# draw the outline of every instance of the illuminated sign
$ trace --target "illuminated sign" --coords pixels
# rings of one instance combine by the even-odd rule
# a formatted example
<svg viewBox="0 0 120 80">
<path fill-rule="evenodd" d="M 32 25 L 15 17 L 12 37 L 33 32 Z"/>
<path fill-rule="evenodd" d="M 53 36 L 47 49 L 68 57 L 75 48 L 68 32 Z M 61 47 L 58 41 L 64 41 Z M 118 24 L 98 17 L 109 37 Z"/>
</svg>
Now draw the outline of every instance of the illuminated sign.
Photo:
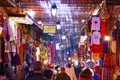
<svg viewBox="0 0 120 80">
<path fill-rule="evenodd" d="M 56 26 L 44 26 L 44 33 L 56 33 Z"/>
</svg>

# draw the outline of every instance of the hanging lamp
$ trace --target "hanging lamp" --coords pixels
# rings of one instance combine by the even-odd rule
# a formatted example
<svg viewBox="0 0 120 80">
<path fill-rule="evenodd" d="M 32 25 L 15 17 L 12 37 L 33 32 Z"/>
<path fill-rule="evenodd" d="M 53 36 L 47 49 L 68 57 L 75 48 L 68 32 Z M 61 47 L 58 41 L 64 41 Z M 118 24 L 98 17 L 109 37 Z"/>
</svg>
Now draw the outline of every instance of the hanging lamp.
<svg viewBox="0 0 120 80">
<path fill-rule="evenodd" d="M 60 21 L 58 21 L 57 23 L 56 21 L 57 30 L 61 29 Z"/>
<path fill-rule="evenodd" d="M 52 8 L 52 15 L 55 16 L 57 12 L 57 7 L 55 3 L 54 3 L 51 8 Z"/>
</svg>

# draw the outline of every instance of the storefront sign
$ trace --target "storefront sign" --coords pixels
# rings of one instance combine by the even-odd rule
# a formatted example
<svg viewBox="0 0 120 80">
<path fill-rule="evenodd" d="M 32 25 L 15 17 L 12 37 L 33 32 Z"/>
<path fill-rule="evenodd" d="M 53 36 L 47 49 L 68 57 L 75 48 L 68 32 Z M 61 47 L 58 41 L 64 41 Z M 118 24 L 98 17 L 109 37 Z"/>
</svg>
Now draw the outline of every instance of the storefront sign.
<svg viewBox="0 0 120 80">
<path fill-rule="evenodd" d="M 44 26 L 44 33 L 56 33 L 56 26 Z"/>
</svg>

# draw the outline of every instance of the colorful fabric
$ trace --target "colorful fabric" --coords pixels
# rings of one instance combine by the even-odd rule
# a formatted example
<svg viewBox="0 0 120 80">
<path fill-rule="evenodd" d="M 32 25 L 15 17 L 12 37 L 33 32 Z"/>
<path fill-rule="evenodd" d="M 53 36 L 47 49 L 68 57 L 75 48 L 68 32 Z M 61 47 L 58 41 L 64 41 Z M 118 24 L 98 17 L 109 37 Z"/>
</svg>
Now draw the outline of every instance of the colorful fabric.
<svg viewBox="0 0 120 80">
<path fill-rule="evenodd" d="M 102 80 L 113 80 L 114 68 L 115 67 L 104 67 L 102 73 Z"/>
<path fill-rule="evenodd" d="M 88 29 L 90 33 L 91 31 L 91 23 L 92 25 L 91 20 L 92 19 L 88 20 Z"/>
<path fill-rule="evenodd" d="M 94 72 L 93 80 L 100 80 L 100 78 L 98 74 Z"/>
<path fill-rule="evenodd" d="M 12 53 L 12 65 L 20 65 L 21 64 L 20 59 L 20 57 L 18 53 Z"/>
<path fill-rule="evenodd" d="M 80 36 L 80 45 L 84 45 L 85 44 L 84 39 L 85 41 L 85 36 Z"/>
<path fill-rule="evenodd" d="M 50 42 L 50 47 L 51 57 L 51 61 L 53 61 L 55 56 L 55 51 L 54 42 Z"/>
<path fill-rule="evenodd" d="M 93 60 L 100 60 L 100 53 L 94 53 L 93 56 Z"/>
<path fill-rule="evenodd" d="M 103 66 L 108 67 L 112 67 L 116 65 L 116 61 L 113 54 L 110 53 L 106 53 L 104 56 Z"/>
<path fill-rule="evenodd" d="M 20 29 L 17 29 L 17 45 L 20 46 Z"/>
<path fill-rule="evenodd" d="M 3 23 L 3 20 L 4 16 L 2 12 L 0 12 L 0 25 L 4 24 Z"/>
<path fill-rule="evenodd" d="M 6 31 L 3 27 L 2 29 L 2 33 L 0 34 L 0 38 L 5 38 L 6 34 Z"/>
<path fill-rule="evenodd" d="M 11 62 L 12 58 L 11 60 L 11 54 L 9 53 L 4 53 L 4 61 L 7 62 Z"/>
<path fill-rule="evenodd" d="M 8 80 L 6 76 L 0 75 L 0 80 Z"/>
<path fill-rule="evenodd" d="M 114 39 L 111 43 L 111 51 L 114 53 L 116 53 L 116 41 Z"/>
<path fill-rule="evenodd" d="M 8 20 L 6 19 L 4 19 L 3 27 L 6 29 L 6 40 L 8 41 L 10 38 L 9 31 L 9 27 Z"/>
<path fill-rule="evenodd" d="M 93 32 L 91 40 L 91 44 L 100 44 L 100 40 L 101 36 L 100 32 L 96 31 L 94 32 Z"/>
<path fill-rule="evenodd" d="M 100 17 L 92 17 L 92 30 L 96 30 L 100 31 L 100 23 L 101 25 Z"/>
<path fill-rule="evenodd" d="M 112 38 L 113 40 L 117 40 L 117 31 L 118 30 L 114 29 L 112 31 Z"/>
<path fill-rule="evenodd" d="M 91 52 L 94 53 L 100 53 L 101 51 L 101 45 L 92 44 L 91 48 Z"/>
<path fill-rule="evenodd" d="M 104 51 L 105 53 L 109 53 L 109 47 L 110 45 L 108 41 L 105 41 L 104 44 L 104 49 L 105 47 Z"/>
<path fill-rule="evenodd" d="M 101 19 L 101 35 L 104 36 L 108 35 L 107 30 L 107 24 L 105 19 Z"/>
</svg>

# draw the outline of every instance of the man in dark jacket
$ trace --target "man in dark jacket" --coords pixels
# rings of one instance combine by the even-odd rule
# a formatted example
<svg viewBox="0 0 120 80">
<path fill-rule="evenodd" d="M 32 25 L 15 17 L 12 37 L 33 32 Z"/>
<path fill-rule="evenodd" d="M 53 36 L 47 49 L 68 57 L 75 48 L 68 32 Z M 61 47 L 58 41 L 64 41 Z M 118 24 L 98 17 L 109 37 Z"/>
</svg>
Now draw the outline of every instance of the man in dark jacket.
<svg viewBox="0 0 120 80">
<path fill-rule="evenodd" d="M 65 68 L 61 68 L 61 73 L 57 74 L 56 79 L 57 80 L 70 80 L 70 78 L 66 72 L 65 74 Z"/>
<path fill-rule="evenodd" d="M 33 64 L 33 70 L 34 70 L 32 74 L 26 79 L 28 80 L 46 80 L 44 77 L 43 73 L 42 75 L 42 63 L 38 61 L 35 61 Z"/>
</svg>

